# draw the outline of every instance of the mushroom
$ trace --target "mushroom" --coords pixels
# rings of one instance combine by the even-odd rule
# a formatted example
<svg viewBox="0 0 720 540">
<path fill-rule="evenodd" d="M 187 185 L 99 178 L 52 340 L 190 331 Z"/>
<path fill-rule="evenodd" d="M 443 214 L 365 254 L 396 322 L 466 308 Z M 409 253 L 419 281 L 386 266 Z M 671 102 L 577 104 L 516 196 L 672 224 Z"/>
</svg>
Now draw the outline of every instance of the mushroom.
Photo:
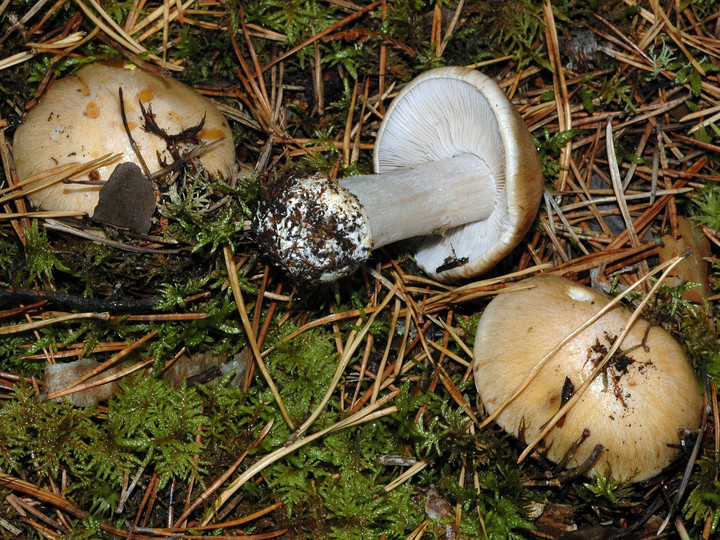
<svg viewBox="0 0 720 540">
<path fill-rule="evenodd" d="M 530 288 L 500 294 L 489 303 L 482 315 L 475 338 L 473 372 L 480 399 L 489 414 L 497 414 L 496 421 L 505 431 L 525 441 L 533 441 L 603 359 L 631 316 L 631 310 L 619 305 L 612 308 L 550 355 L 531 381 L 515 398 L 506 403 L 543 357 L 610 302 L 609 296 L 557 276 L 541 275 L 521 281 Z M 677 455 L 683 429 L 697 429 L 700 423 L 703 403 L 700 386 L 681 346 L 662 328 L 638 317 L 614 355 L 564 416 L 547 434 L 538 447 L 550 461 L 564 464 L 567 468 L 578 467 L 589 459 L 597 444 L 603 447 L 589 475 L 604 474 L 626 481 L 638 482 L 655 476 Z"/>
<path fill-rule="evenodd" d="M 409 83 L 392 102 L 378 131 L 374 153 L 375 174 L 344 178 L 335 183 L 318 174 L 278 180 L 260 201 L 254 226 L 260 246 L 296 279 L 328 282 L 352 271 L 367 259 L 373 249 L 407 238 L 424 236 L 414 254 L 420 267 L 435 279 L 448 280 L 478 275 L 494 266 L 514 248 L 532 224 L 540 202 L 543 186 L 542 171 L 534 142 L 520 115 L 497 84 L 484 74 L 461 66 L 432 69 Z"/>
<path fill-rule="evenodd" d="M 64 389 L 91 372 L 97 372 L 100 364 L 90 357 L 67 363 L 46 363 L 43 381 L 43 390 L 46 395 L 54 393 Z M 74 392 L 54 400 L 67 400 L 73 405 L 79 407 L 90 407 L 100 402 L 111 398 L 118 389 L 118 381 L 113 381 Z M 87 379 L 84 384 L 94 383 L 121 372 L 123 366 L 117 365 Z"/>
<path fill-rule="evenodd" d="M 122 153 L 121 161 L 141 165 L 122 122 L 119 92 L 121 87 L 129 131 L 136 142 L 151 174 L 173 162 L 167 139 L 191 128 L 202 126 L 193 138 L 199 143 L 221 140 L 201 155 L 199 161 L 209 173 L 229 178 L 235 159 L 232 133 L 226 120 L 213 104 L 190 87 L 176 80 L 129 65 L 95 63 L 84 67 L 74 74 L 56 81 L 28 114 L 25 122 L 17 128 L 14 138 L 14 154 L 17 173 L 22 180 L 56 166 L 76 161 L 89 161 L 110 153 Z M 97 204 L 102 182 L 107 181 L 116 167 L 115 162 L 75 179 L 78 183 L 52 185 L 26 196 L 33 206 L 46 210 L 71 210 L 92 214 Z M 142 114 L 141 103 L 153 121 L 168 137 L 148 128 Z M 93 181 L 90 185 L 80 182 Z"/>
<path fill-rule="evenodd" d="M 703 305 L 711 294 L 708 260 L 712 260 L 712 249 L 707 236 L 688 219 L 678 215 L 677 220 L 677 237 L 670 232 L 662 237 L 662 244 L 658 249 L 658 258 L 660 263 L 668 261 L 682 254 L 687 254 L 684 258 L 675 268 L 673 273 L 668 276 L 665 283 L 672 287 L 678 287 L 689 284 L 696 284 L 684 291 L 683 298 L 691 302 Z"/>
</svg>

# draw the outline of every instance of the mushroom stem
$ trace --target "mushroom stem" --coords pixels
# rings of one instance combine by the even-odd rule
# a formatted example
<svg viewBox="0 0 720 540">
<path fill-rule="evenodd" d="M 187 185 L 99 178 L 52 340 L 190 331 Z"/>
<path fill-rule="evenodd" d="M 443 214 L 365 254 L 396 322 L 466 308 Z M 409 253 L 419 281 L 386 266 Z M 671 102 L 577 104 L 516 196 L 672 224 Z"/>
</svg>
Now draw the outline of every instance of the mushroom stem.
<svg viewBox="0 0 720 540">
<path fill-rule="evenodd" d="M 336 182 L 317 174 L 307 177 L 280 179 L 270 186 L 260 199 L 254 225 L 257 240 L 264 252 L 295 277 L 303 281 L 329 282 L 349 273 L 368 259 L 371 249 L 407 238 L 442 232 L 450 228 L 485 219 L 492 214 L 496 201 L 496 184 L 503 185 L 503 178 L 494 178 L 484 161 L 473 154 L 462 154 L 455 157 L 391 170 L 380 174 L 349 177 Z"/>
<path fill-rule="evenodd" d="M 412 167 L 403 167 L 379 174 L 357 176 L 340 179 L 339 183 L 357 198 L 367 217 L 373 249 L 404 239 L 436 233 L 458 226 L 486 219 L 492 212 L 495 205 L 495 182 L 486 164 L 477 155 L 463 154 L 452 158 L 419 164 Z"/>
</svg>

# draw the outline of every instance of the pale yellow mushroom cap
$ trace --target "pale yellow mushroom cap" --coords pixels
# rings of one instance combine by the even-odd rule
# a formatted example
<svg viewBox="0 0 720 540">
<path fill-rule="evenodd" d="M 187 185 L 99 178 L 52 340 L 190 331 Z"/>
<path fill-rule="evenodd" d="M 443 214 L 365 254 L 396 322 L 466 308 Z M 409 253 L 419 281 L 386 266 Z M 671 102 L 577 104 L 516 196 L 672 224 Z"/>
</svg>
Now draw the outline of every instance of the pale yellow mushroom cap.
<svg viewBox="0 0 720 540">
<path fill-rule="evenodd" d="M 14 154 L 17 171 L 21 180 L 56 166 L 72 162 L 86 162 L 110 153 L 123 153 L 119 161 L 92 173 L 92 180 L 107 180 L 119 162 L 139 162 L 131 146 L 122 122 L 118 89 L 122 87 L 128 126 L 150 171 L 154 172 L 162 168 L 161 159 L 170 164 L 173 160 L 162 137 L 145 130 L 139 103 L 151 108 L 158 126 L 171 135 L 196 126 L 205 114 L 205 123 L 198 135 L 199 142 L 222 141 L 201 156 L 198 161 L 212 174 L 229 178 L 235 159 L 232 133 L 226 120 L 213 104 L 190 87 L 176 80 L 131 66 L 119 66 L 97 63 L 84 67 L 72 75 L 58 80 L 29 112 L 26 121 L 17 128 L 14 138 Z M 93 213 L 101 186 L 85 186 L 78 184 L 57 184 L 26 196 L 33 206 L 47 210 L 71 210 Z M 88 175 L 78 180 L 89 180 Z"/>
<path fill-rule="evenodd" d="M 590 434 L 567 464 L 568 469 L 583 464 L 597 443 L 604 447 L 591 475 L 602 472 L 627 481 L 641 481 L 657 475 L 677 454 L 682 428 L 696 429 L 700 423 L 703 402 L 701 388 L 682 348 L 665 330 L 638 319 L 605 370 L 600 373 L 566 415 L 564 421 L 550 430 L 538 450 L 553 462 L 559 462 L 587 428 Z M 490 415 L 513 393 L 541 358 L 608 303 L 611 297 L 558 276 L 544 275 L 523 280 L 533 288 L 500 294 L 485 308 L 477 331 L 474 352 L 474 378 L 484 407 Z M 496 422 L 510 434 L 531 443 L 560 409 L 566 377 L 577 390 L 605 355 L 629 319 L 631 311 L 618 305 L 572 339 L 553 355 L 528 386 L 497 417 Z"/>
</svg>

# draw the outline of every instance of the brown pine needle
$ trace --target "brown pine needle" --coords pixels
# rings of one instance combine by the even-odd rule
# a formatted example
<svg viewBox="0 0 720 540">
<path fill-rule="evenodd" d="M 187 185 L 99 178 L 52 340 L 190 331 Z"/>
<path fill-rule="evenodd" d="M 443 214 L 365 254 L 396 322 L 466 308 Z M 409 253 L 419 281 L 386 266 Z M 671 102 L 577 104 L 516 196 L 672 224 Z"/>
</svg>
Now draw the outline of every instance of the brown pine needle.
<svg viewBox="0 0 720 540">
<path fill-rule="evenodd" d="M 606 141 L 608 161 L 612 180 L 612 184 L 617 202 L 624 220 L 630 241 L 632 247 L 637 247 L 640 242 L 632 219 L 629 212 L 622 188 L 619 170 L 615 153 L 612 130 L 612 122 L 608 121 L 606 128 Z"/>
<path fill-rule="evenodd" d="M 130 35 L 138 34 L 137 33 L 162 17 L 164 12 L 164 6 L 160 5 L 148 13 L 146 17 L 132 26 L 126 34 Z M 160 29 L 163 24 L 161 20 L 158 24 L 136 39 L 137 42 L 140 43 Z M 197 0 L 187 0 L 180 5 L 183 11 L 190 7 Z M 170 22 L 178 16 L 177 9 L 174 9 L 170 15 Z"/>
<path fill-rule="evenodd" d="M 262 68 L 263 72 L 268 70 L 269 68 L 291 56 L 305 47 L 333 32 L 339 28 L 362 16 L 376 7 L 381 4 L 384 0 L 377 0 L 372 3 L 355 12 L 320 32 L 271 61 Z"/>
<path fill-rule="evenodd" d="M 258 346 L 257 342 L 257 338 L 252 329 L 252 325 L 248 317 L 238 278 L 237 268 L 235 264 L 230 246 L 224 245 L 223 251 L 229 279 L 234 297 L 254 358 L 274 397 L 283 418 L 288 425 L 291 431 L 295 430 L 294 425 L 288 414 L 278 390 L 268 370 Z"/>
<path fill-rule="evenodd" d="M 107 154 L 98 158 L 85 163 L 79 163 L 75 162 L 57 166 L 42 172 L 36 174 L 12 186 L 0 190 L 0 194 L 16 190 L 20 190 L 0 198 L 0 204 L 4 204 L 10 201 L 45 188 L 68 179 L 83 175 L 93 170 L 110 164 L 120 158 L 122 154 Z"/>
<path fill-rule="evenodd" d="M 7 219 L 32 218 L 44 219 L 47 218 L 78 217 L 86 216 L 85 212 L 73 211 L 30 211 L 28 212 L 12 212 L 10 213 L 0 212 L 0 220 Z"/>
<path fill-rule="evenodd" d="M 90 517 L 88 513 L 82 510 L 63 497 L 45 489 L 38 487 L 31 483 L 17 478 L 0 471 L 0 484 L 5 489 L 20 492 L 54 506 L 63 511 L 84 520 Z M 100 521 L 99 525 L 103 530 L 122 537 L 127 537 L 128 532 Z"/>
<path fill-rule="evenodd" d="M 405 540 L 420 540 L 423 536 L 424 531 L 430 524 L 430 519 L 425 519 L 422 523 L 407 536 Z"/>
<path fill-rule="evenodd" d="M 228 479 L 242 462 L 250 451 L 254 449 L 265 437 L 270 430 L 274 422 L 271 420 L 265 426 L 258 435 L 235 462 L 210 486 L 191 504 L 175 522 L 175 528 L 179 527 L 179 524 L 186 520 L 198 506 L 219 489 L 222 484 Z"/>
<path fill-rule="evenodd" d="M 385 495 L 405 482 L 420 472 L 433 462 L 434 458 L 430 457 L 426 457 L 418 461 L 402 473 L 394 480 L 383 487 L 379 492 L 375 494 L 376 497 Z"/>
<path fill-rule="evenodd" d="M 685 45 L 682 34 L 671 22 L 657 0 L 650 0 L 653 10 L 654 15 L 662 20 L 667 33 L 676 44 L 700 75 L 704 77 L 706 73 L 704 69 L 695 59 Z"/>
<path fill-rule="evenodd" d="M 134 342 L 120 351 L 109 359 L 92 370 L 86 373 L 62 389 L 44 396 L 44 400 L 50 400 L 79 391 L 76 388 L 84 382 L 112 366 L 128 355 L 132 352 L 139 348 L 151 339 L 157 335 L 158 331 L 152 331 L 140 339 Z"/>
<path fill-rule="evenodd" d="M 480 425 L 480 422 L 471 407 L 462 394 L 457 388 L 443 366 L 439 364 L 438 369 L 439 376 L 441 381 L 451 397 L 461 408 L 469 418 L 474 425 Z"/>
<path fill-rule="evenodd" d="M 397 284 L 392 287 L 390 291 L 379 305 L 374 313 L 370 316 L 361 330 L 357 332 L 351 331 L 347 345 L 344 349 L 332 380 L 325 395 L 315 410 L 303 424 L 297 430 L 296 437 L 307 431 L 312 424 L 322 412 L 332 396 L 338 384 L 354 353 L 369 330 L 378 315 L 395 295 L 398 290 Z"/>
<path fill-rule="evenodd" d="M 393 344 L 392 338 L 395 334 L 399 317 L 400 316 L 401 304 L 400 300 L 396 298 L 392 319 L 388 332 L 388 339 L 378 371 L 373 387 L 371 399 L 371 403 L 373 403 L 377 400 L 382 382 L 386 364 Z"/>
<path fill-rule="evenodd" d="M 553 66 L 553 80 L 558 118 L 558 126 L 560 131 L 570 130 L 572 126 L 572 117 L 562 61 L 560 57 L 559 45 L 551 1 L 544 0 L 543 7 L 546 23 L 546 38 L 549 56 Z M 561 150 L 560 164 L 561 168 L 559 182 L 560 190 L 566 185 L 572 146 L 571 141 L 567 141 Z"/>
<path fill-rule="evenodd" d="M 384 409 L 379 409 L 398 394 L 398 390 L 331 426 L 327 428 L 286 445 L 262 457 L 235 480 L 220 494 L 213 505 L 212 509 L 201 522 L 203 526 L 208 524 L 213 516 L 242 485 L 265 468 L 299 448 L 330 433 L 380 418 L 398 411 L 397 406 L 391 406 Z"/>
<path fill-rule="evenodd" d="M 33 322 L 10 325 L 0 327 L 0 335 L 8 335 L 27 331 L 67 321 L 86 319 L 90 319 L 109 320 L 111 316 L 107 313 L 95 313 L 90 312 L 86 313 L 80 313 L 61 315 Z"/>
<path fill-rule="evenodd" d="M 95 387 L 104 385 L 121 379 L 127 375 L 151 365 L 155 361 L 154 357 L 150 357 L 116 373 L 107 377 L 83 384 L 76 385 L 56 392 L 56 397 L 59 397 L 91 389 Z"/>
</svg>

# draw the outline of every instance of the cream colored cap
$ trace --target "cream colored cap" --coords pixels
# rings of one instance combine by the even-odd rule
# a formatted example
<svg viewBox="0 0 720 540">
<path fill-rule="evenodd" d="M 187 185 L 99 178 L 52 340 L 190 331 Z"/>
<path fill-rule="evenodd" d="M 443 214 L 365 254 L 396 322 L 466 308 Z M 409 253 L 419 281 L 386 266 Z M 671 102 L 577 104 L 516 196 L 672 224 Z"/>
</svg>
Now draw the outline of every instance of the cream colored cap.
<svg viewBox="0 0 720 540">
<path fill-rule="evenodd" d="M 553 462 L 559 462 L 587 428 L 590 434 L 567 464 L 568 468 L 583 464 L 597 443 L 605 447 L 593 469 L 629 481 L 641 481 L 657 475 L 677 455 L 681 428 L 696 429 L 700 424 L 702 405 L 701 388 L 681 346 L 663 329 L 638 319 L 605 370 L 601 371 L 559 424 L 550 430 L 538 450 Z M 474 376 L 480 397 L 488 413 L 492 414 L 515 390 L 539 361 L 562 340 L 604 307 L 611 299 L 606 295 L 552 274 L 522 280 L 530 289 L 498 294 L 485 309 L 477 330 L 474 352 Z M 533 441 L 562 405 L 563 388 L 579 388 L 607 352 L 629 319 L 632 311 L 618 305 L 572 339 L 553 355 L 532 381 L 497 417 L 497 423 L 515 437 L 523 435 L 525 442 Z"/>
<path fill-rule="evenodd" d="M 72 75 L 58 80 L 29 112 L 24 123 L 16 129 L 14 140 L 14 155 L 17 171 L 21 180 L 61 164 L 89 161 L 109 153 L 123 153 L 119 162 L 139 163 L 122 124 L 118 89 L 122 87 L 128 126 L 151 172 L 162 169 L 161 159 L 170 164 L 173 160 L 162 137 L 145 130 L 139 103 L 151 108 L 157 125 L 170 135 L 198 125 L 205 115 L 205 123 L 198 135 L 199 142 L 222 141 L 202 155 L 199 160 L 210 173 L 229 177 L 235 160 L 232 132 L 225 118 L 209 101 L 187 85 L 173 79 L 131 66 L 118 66 L 96 63 L 84 67 Z M 85 186 L 78 184 L 57 184 L 27 196 L 33 206 L 47 210 L 71 210 L 93 213 L 101 186 Z M 92 172 L 93 180 L 107 180 L 115 167 L 115 163 Z"/>
</svg>

